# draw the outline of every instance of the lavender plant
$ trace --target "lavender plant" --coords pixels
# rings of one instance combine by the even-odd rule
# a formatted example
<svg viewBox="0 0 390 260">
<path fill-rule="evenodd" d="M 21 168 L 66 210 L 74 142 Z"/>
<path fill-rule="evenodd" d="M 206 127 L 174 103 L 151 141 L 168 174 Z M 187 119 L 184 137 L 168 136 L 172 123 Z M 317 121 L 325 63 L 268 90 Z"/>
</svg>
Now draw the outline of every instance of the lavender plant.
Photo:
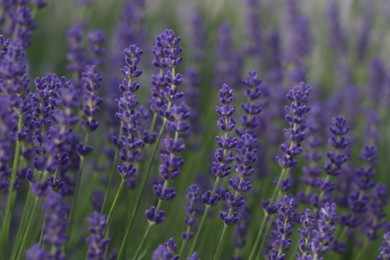
<svg viewBox="0 0 390 260">
<path fill-rule="evenodd" d="M 0 1 L 0 259 L 191 259 L 316 259 L 372 259 L 375 251 L 377 259 L 390 259 L 390 237 L 387 164 L 390 142 L 386 134 L 389 128 L 389 50 L 387 44 L 388 22 L 386 2 L 378 1 L 376 6 L 361 2 L 305 3 L 297 0 L 283 0 L 280 4 L 270 0 L 235 2 L 230 6 L 204 1 L 157 1 L 129 0 L 116 2 L 75 0 L 75 5 L 66 1 Z"/>
</svg>

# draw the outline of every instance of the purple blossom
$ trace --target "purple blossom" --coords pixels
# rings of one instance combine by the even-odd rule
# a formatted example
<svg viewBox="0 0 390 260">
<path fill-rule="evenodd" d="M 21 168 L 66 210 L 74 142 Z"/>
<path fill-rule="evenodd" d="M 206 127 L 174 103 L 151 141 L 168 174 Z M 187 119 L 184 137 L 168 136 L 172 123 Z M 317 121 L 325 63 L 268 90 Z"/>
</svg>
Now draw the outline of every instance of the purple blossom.
<svg viewBox="0 0 390 260">
<path fill-rule="evenodd" d="M 12 149 L 13 149 L 16 138 L 17 114 L 10 112 L 10 104 L 6 97 L 1 93 L 0 96 L 0 100 L 2 100 L 2 104 L 0 107 L 0 190 L 6 190 L 9 186 L 11 173 L 12 169 L 10 163 L 13 157 Z"/>
<path fill-rule="evenodd" d="M 287 0 L 286 7 L 286 27 L 288 28 L 287 41 L 286 59 L 292 66 L 292 70 L 288 72 L 289 77 L 292 82 L 299 82 L 305 80 L 308 68 L 307 64 L 303 60 L 302 58 L 310 54 L 312 47 L 312 38 L 309 18 L 300 11 L 299 6 L 299 1 L 295 0 Z"/>
<path fill-rule="evenodd" d="M 329 46 L 338 53 L 341 54 L 345 52 L 348 46 L 348 42 L 347 41 L 345 32 L 343 27 L 342 26 L 340 14 L 340 9 L 339 5 L 337 1 L 332 1 L 328 4 L 327 11 L 327 16 L 329 23 L 329 36 L 330 34 L 329 42 Z"/>
<path fill-rule="evenodd" d="M 181 136 L 190 128 L 187 122 L 190 116 L 190 111 L 185 103 L 179 103 L 179 100 L 184 94 L 178 90 L 178 86 L 182 83 L 182 75 L 175 72 L 175 68 L 182 63 L 183 59 L 181 56 L 182 50 L 180 45 L 181 38 L 175 35 L 174 30 L 166 30 L 156 37 L 153 49 L 153 64 L 160 69 L 160 74 L 155 74 L 154 78 L 161 82 L 154 84 L 152 91 L 152 98 L 150 105 L 152 110 L 163 119 L 163 128 L 166 124 L 166 131 L 164 136 L 161 141 L 160 155 L 161 163 L 159 167 L 159 173 L 162 180 L 157 182 L 153 186 L 154 192 L 157 197 L 159 202 L 163 200 L 173 200 L 176 196 L 176 192 L 174 188 L 168 186 L 168 182 L 174 179 L 180 175 L 180 168 L 184 165 L 184 160 L 177 155 L 185 150 L 185 145 Z M 147 212 L 146 216 L 148 220 L 153 222 L 156 217 L 164 211 L 160 210 L 157 212 L 153 211 L 154 205 Z M 157 220 L 163 220 L 163 218 Z"/>
<path fill-rule="evenodd" d="M 104 50 L 103 46 L 105 41 L 105 36 L 104 32 L 98 29 L 94 30 L 93 30 L 88 33 L 88 40 L 90 44 L 90 51 L 93 57 L 90 63 L 97 66 L 101 64 L 104 54 Z"/>
<path fill-rule="evenodd" d="M 195 67 L 189 67 L 185 72 L 184 83 L 186 87 L 184 94 L 185 103 L 189 106 L 190 110 L 190 114 L 189 123 L 191 125 L 191 129 L 190 134 L 195 135 L 199 135 L 202 129 L 201 125 L 200 114 L 200 108 L 199 104 L 200 98 L 200 86 L 201 82 L 199 72 Z"/>
<path fill-rule="evenodd" d="M 187 226 L 187 230 L 186 232 L 182 232 L 182 239 L 186 241 L 190 241 L 197 229 L 197 221 L 196 217 L 204 212 L 203 211 L 203 205 L 201 204 L 200 197 L 200 190 L 198 186 L 199 185 L 193 184 L 188 187 L 188 191 L 186 197 L 186 210 L 187 214 L 184 220 L 184 221 Z"/>
<path fill-rule="evenodd" d="M 30 41 L 32 34 L 32 30 L 34 30 L 37 26 L 36 22 L 32 19 L 31 9 L 24 4 L 21 4 L 21 5 L 17 7 L 13 13 L 11 15 L 11 23 L 10 27 L 11 29 L 11 33 L 13 40 L 18 41 L 22 44 L 23 48 L 25 48 L 29 47 L 31 43 Z"/>
<path fill-rule="evenodd" d="M 33 246 L 29 248 L 26 252 L 26 259 L 29 260 L 43 260 L 41 259 L 50 260 L 55 259 L 51 254 L 47 252 L 38 244 L 34 244 Z"/>
<path fill-rule="evenodd" d="M 84 30 L 84 26 L 80 24 L 76 24 L 68 30 L 67 35 L 67 47 L 68 51 L 66 56 L 68 63 L 66 69 L 73 74 L 76 79 L 79 79 L 86 65 L 87 59 L 85 49 L 83 45 Z"/>
<path fill-rule="evenodd" d="M 234 155 L 232 150 L 237 144 L 237 139 L 227 134 L 234 129 L 236 122 L 232 117 L 235 112 L 236 108 L 229 106 L 233 99 L 233 91 L 227 84 L 223 84 L 219 92 L 219 100 L 222 106 L 217 106 L 216 109 L 217 113 L 220 117 L 217 121 L 217 127 L 224 132 L 224 135 L 216 137 L 218 147 L 214 153 L 214 160 L 212 164 L 212 173 L 217 177 L 225 177 L 231 173 L 231 167 L 228 165 L 234 161 Z"/>
<path fill-rule="evenodd" d="M 250 209 L 248 203 L 245 203 L 238 211 L 238 221 L 236 224 L 236 228 L 234 234 L 233 243 L 235 247 L 239 249 L 243 248 L 246 244 L 247 240 L 247 235 L 249 227 L 249 223 L 251 219 L 250 213 Z"/>
<path fill-rule="evenodd" d="M 320 162 L 322 158 L 322 155 L 319 150 L 324 144 L 323 139 L 322 126 L 324 122 L 323 118 L 322 111 L 320 104 L 312 106 L 311 112 L 307 122 L 307 137 L 304 143 L 307 148 L 303 155 L 306 163 L 302 167 L 302 175 L 300 179 L 303 184 L 311 187 L 315 187 L 315 181 L 320 175 L 322 171 L 322 167 L 320 166 Z M 311 194 L 302 194 L 306 196 Z M 307 199 L 303 198 L 305 200 Z"/>
<path fill-rule="evenodd" d="M 386 260 L 390 258 L 390 232 L 388 232 L 384 234 L 384 237 L 383 242 L 379 250 L 379 256 L 378 254 L 377 260 Z"/>
<path fill-rule="evenodd" d="M 334 239 L 333 233 L 335 232 L 335 222 L 337 222 L 336 208 L 336 204 L 333 203 L 331 204 L 327 202 L 324 206 L 320 208 L 318 215 L 317 225 L 318 225 L 317 229 L 313 230 L 312 233 L 313 238 L 312 239 L 312 250 L 315 256 L 317 256 L 329 250 L 332 243 Z"/>
<path fill-rule="evenodd" d="M 176 255 L 177 247 L 173 238 L 171 238 L 163 245 L 159 245 L 153 252 L 152 256 L 152 260 L 176 260 L 180 258 L 178 257 L 180 256 Z"/>
<path fill-rule="evenodd" d="M 217 126 L 224 134 L 216 137 L 217 144 L 218 148 L 214 152 L 214 159 L 212 163 L 212 171 L 213 175 L 217 177 L 217 179 L 222 178 L 228 176 L 231 172 L 231 168 L 230 164 L 234 161 L 234 154 L 232 150 L 236 147 L 237 143 L 237 139 L 229 135 L 229 132 L 233 131 L 236 123 L 232 117 L 235 112 L 235 107 L 230 107 L 230 104 L 233 100 L 233 91 L 228 85 L 224 84 L 220 88 L 218 96 L 221 106 L 217 106 L 216 109 L 217 115 L 221 117 L 217 119 Z M 204 194 L 203 192 L 201 199 L 204 204 L 210 206 L 215 206 L 219 202 L 220 198 L 219 194 L 215 194 L 215 191 L 207 190 Z M 222 214 L 226 216 L 226 212 Z"/>
<path fill-rule="evenodd" d="M 114 143 L 119 147 L 120 151 L 119 155 L 122 162 L 117 167 L 117 171 L 126 181 L 125 183 L 127 187 L 134 188 L 136 183 L 136 176 L 137 170 L 134 162 L 138 161 L 142 159 L 142 154 L 141 150 L 144 146 L 143 137 L 143 131 L 141 127 L 141 116 L 138 105 L 138 100 L 134 93 L 139 89 L 139 84 L 134 80 L 143 73 L 137 67 L 138 64 L 143 51 L 135 45 L 131 45 L 124 50 L 125 58 L 125 64 L 122 69 L 122 73 L 125 77 L 122 83 L 119 87 L 123 93 L 121 98 L 116 100 L 118 111 L 115 115 L 120 122 L 122 135 L 118 138 L 114 137 Z"/>
<path fill-rule="evenodd" d="M 333 150 L 327 153 L 327 159 L 324 166 L 325 172 L 328 176 L 325 178 L 317 178 L 315 181 L 315 185 L 321 192 L 320 196 L 313 194 L 310 200 L 313 205 L 318 205 L 322 204 L 326 202 L 331 202 L 334 200 L 331 193 L 335 189 L 336 183 L 328 179 L 332 176 L 338 177 L 343 172 L 343 167 L 346 162 L 348 158 L 345 151 L 348 145 L 348 142 L 345 136 L 349 131 L 346 121 L 343 117 L 339 116 L 333 118 L 332 123 L 329 129 L 332 135 L 327 142 L 333 147 Z"/>
<path fill-rule="evenodd" d="M 83 71 L 81 80 L 81 84 L 83 88 L 84 95 L 83 100 L 83 108 L 85 119 L 82 120 L 81 123 L 82 126 L 86 132 L 92 132 L 96 130 L 99 126 L 99 124 L 96 120 L 96 115 L 100 110 L 99 105 L 102 103 L 103 99 L 97 96 L 96 92 L 98 91 L 101 86 L 102 77 L 95 66 L 86 66 L 84 71 Z"/>
<path fill-rule="evenodd" d="M 239 87 L 241 79 L 242 61 L 243 63 L 242 58 L 240 54 L 234 51 L 233 47 L 231 31 L 231 27 L 229 23 L 222 23 L 219 27 L 218 31 L 217 40 L 217 48 L 216 53 L 217 63 L 215 69 L 216 74 L 215 79 L 215 85 L 219 86 L 224 83 L 230 86 Z"/>
<path fill-rule="evenodd" d="M 246 3 L 247 7 L 246 24 L 245 28 L 246 28 L 245 34 L 247 39 L 245 50 L 248 55 L 253 55 L 259 57 L 262 52 L 262 32 L 260 20 L 261 17 L 260 14 L 259 0 L 247 0 Z"/>
<path fill-rule="evenodd" d="M 295 213 L 296 204 L 293 196 L 289 195 L 285 195 L 282 199 L 276 201 L 276 216 L 274 229 L 271 231 L 271 235 L 270 244 L 271 248 L 267 254 L 269 259 L 276 259 L 280 260 L 285 259 L 285 252 L 290 248 L 291 242 L 290 236 L 294 225 Z"/>
<path fill-rule="evenodd" d="M 373 189 L 369 198 L 368 204 L 368 211 L 362 228 L 367 237 L 370 241 L 374 240 L 378 238 L 378 232 L 382 229 L 387 230 L 386 226 L 388 225 L 386 220 L 384 220 L 386 213 L 384 209 L 388 202 L 388 189 L 385 184 L 379 183 Z"/>
<path fill-rule="evenodd" d="M 310 260 L 314 259 L 314 256 L 312 250 L 312 233 L 313 231 L 316 227 L 316 223 L 315 219 L 312 214 L 311 210 L 307 209 L 306 209 L 300 218 L 300 222 L 303 228 L 302 229 L 298 229 L 298 233 L 300 236 L 299 243 L 298 241 L 299 248 L 302 253 L 303 254 L 297 253 L 296 254 L 296 259 L 299 260 Z"/>
<path fill-rule="evenodd" d="M 51 192 L 45 199 L 43 206 L 45 213 L 43 231 L 43 242 L 51 247 L 50 253 L 54 259 L 64 259 L 65 257 L 64 253 L 62 250 L 62 246 L 68 239 L 66 235 L 67 221 L 68 216 L 69 212 L 69 205 L 64 202 L 64 198 L 57 192 Z"/>
<path fill-rule="evenodd" d="M 199 62 L 203 61 L 205 57 L 204 50 L 204 49 L 206 45 L 206 36 L 205 27 L 203 23 L 203 17 L 199 12 L 195 12 L 194 14 L 190 16 L 190 22 L 191 28 L 190 26 L 191 34 L 191 42 L 193 47 L 193 51 L 192 56 L 194 60 L 194 61 Z"/>
<path fill-rule="evenodd" d="M 105 238 L 104 232 L 107 225 L 107 220 L 106 215 L 100 216 L 98 212 L 94 211 L 91 217 L 90 216 L 87 220 L 90 226 L 89 228 L 90 236 L 85 240 L 88 244 L 89 248 L 87 253 L 88 259 L 103 259 L 107 246 L 110 241 L 110 238 Z"/>
<path fill-rule="evenodd" d="M 239 134 L 237 135 L 241 135 L 245 132 L 254 135 L 258 132 L 259 120 L 259 115 L 262 110 L 260 104 L 260 98 L 262 94 L 260 86 L 261 87 L 262 82 L 255 71 L 250 71 L 247 78 L 242 81 L 245 88 L 244 94 L 248 102 L 242 104 L 242 108 L 245 113 L 240 119 L 240 121 L 244 128 L 239 128 L 235 131 Z"/>
<path fill-rule="evenodd" d="M 290 106 L 285 107 L 286 114 L 285 118 L 288 123 L 290 128 L 284 130 L 284 134 L 288 140 L 280 146 L 280 148 L 284 154 L 276 156 L 276 160 L 281 167 L 286 168 L 290 168 L 296 165 L 297 161 L 296 157 L 302 152 L 301 144 L 304 140 L 306 136 L 306 114 L 310 111 L 310 107 L 306 105 L 308 101 L 311 90 L 311 86 L 304 84 L 306 83 L 301 83 L 291 89 L 287 97 L 291 103 Z"/>
</svg>

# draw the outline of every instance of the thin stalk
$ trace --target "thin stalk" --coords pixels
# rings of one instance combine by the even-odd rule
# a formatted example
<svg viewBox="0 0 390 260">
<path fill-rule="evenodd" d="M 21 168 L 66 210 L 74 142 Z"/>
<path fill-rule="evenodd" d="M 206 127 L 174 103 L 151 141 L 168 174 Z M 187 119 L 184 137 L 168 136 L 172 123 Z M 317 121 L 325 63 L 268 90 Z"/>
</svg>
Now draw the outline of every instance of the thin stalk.
<svg viewBox="0 0 390 260">
<path fill-rule="evenodd" d="M 225 236 L 228 225 L 224 224 L 224 227 L 219 241 L 215 254 L 213 259 L 216 260 L 218 259 L 219 254 L 223 240 Z"/>
<path fill-rule="evenodd" d="M 108 200 L 112 184 L 112 182 L 115 170 L 117 166 L 118 157 L 119 153 L 119 149 L 117 147 L 116 150 L 112 167 L 110 171 L 110 173 L 108 185 L 106 190 L 105 191 L 103 203 L 101 209 L 101 215 L 104 211 L 106 206 L 107 200 Z M 122 137 L 123 131 L 121 127 L 119 135 L 119 139 L 123 138 Z"/>
<path fill-rule="evenodd" d="M 202 217 L 199 227 L 195 235 L 194 240 L 192 244 L 192 246 L 189 252 L 189 255 L 193 255 L 192 254 L 196 246 L 196 244 L 200 234 L 205 221 L 205 219 L 209 211 L 210 207 L 209 205 L 206 205 Z M 211 197 L 213 197 L 215 193 L 221 179 L 221 177 L 217 176 L 216 180 L 215 180 L 211 194 Z"/>
<path fill-rule="evenodd" d="M 107 225 L 108 227 L 114 210 L 117 203 L 119 197 L 123 190 L 125 181 L 124 182 L 124 178 L 123 177 L 120 183 L 119 188 L 118 188 L 112 204 L 111 205 L 109 212 L 107 216 Z M 107 232 L 107 229 L 106 230 Z"/>
<path fill-rule="evenodd" d="M 181 245 L 180 249 L 179 250 L 179 256 L 182 255 L 183 252 L 185 248 L 188 241 L 186 240 L 185 239 Z M 191 230 L 190 226 L 187 226 L 186 233 L 188 234 Z"/>
<path fill-rule="evenodd" d="M 153 162 L 155 157 L 163 134 L 167 123 L 167 122 L 166 118 L 164 120 L 157 138 L 148 166 L 146 173 L 146 175 L 141 184 L 141 189 L 139 193 L 137 195 L 136 203 L 131 216 L 129 226 L 128 224 L 124 239 L 122 241 L 118 255 L 118 260 L 119 258 L 120 260 L 124 253 L 125 245 L 131 230 L 134 223 L 135 217 L 139 208 L 142 197 L 148 180 L 153 166 Z"/>
<path fill-rule="evenodd" d="M 74 196 L 72 202 L 72 206 L 70 212 L 70 214 L 68 219 L 69 227 L 73 226 L 72 225 L 72 222 L 74 215 L 75 210 L 77 202 L 78 194 L 80 186 L 81 179 L 83 170 L 84 162 L 84 158 L 82 155 L 80 161 L 80 166 L 79 173 L 77 179 L 75 191 Z M 83 145 L 85 148 L 85 146 L 88 142 L 89 135 L 88 132 L 86 132 Z M 73 229 L 69 230 L 72 231 L 72 230 Z M 67 244 L 69 244 L 68 242 Z M 70 242 L 70 239 L 69 240 Z"/>
<path fill-rule="evenodd" d="M 22 235 L 20 247 L 17 248 L 16 252 L 15 259 L 19 259 L 23 256 L 19 254 L 22 254 L 24 251 L 26 246 L 27 238 L 30 234 L 30 230 L 32 226 L 33 220 L 35 220 L 36 215 L 38 211 L 37 212 L 38 207 L 37 206 L 40 198 L 36 197 L 33 203 L 31 213 L 28 219 L 27 224 L 27 225 L 24 232 L 23 233 L 23 237 Z M 12 256 L 11 259 L 14 259 Z"/>
<path fill-rule="evenodd" d="M 272 216 L 268 216 L 270 224 L 266 226 L 266 228 L 264 232 L 264 236 L 261 242 L 259 247 L 260 249 L 257 253 L 255 260 L 256 259 L 260 259 L 261 257 L 262 252 L 265 244 L 266 238 L 268 234 L 269 233 L 272 226 L 273 220 L 274 222 L 275 215 L 270 215 Z"/>
<path fill-rule="evenodd" d="M 17 193 L 14 189 L 14 187 L 16 180 L 17 171 L 19 163 L 21 146 L 21 140 L 17 136 L 15 147 L 12 170 L 11 175 L 11 179 L 8 190 L 8 197 L 4 220 L 2 226 L 0 242 L 0 255 L 2 259 L 7 259 L 8 243 L 11 222 L 12 220 L 12 216 Z M 22 115 L 19 113 L 18 126 L 18 133 L 22 132 L 23 120 Z"/>
<path fill-rule="evenodd" d="M 134 260 L 137 260 L 144 244 L 149 234 L 152 227 L 154 226 L 155 222 L 149 222 L 149 223 L 144 233 L 144 235 L 141 241 L 141 242 L 138 247 L 136 253 L 134 257 Z"/>
<path fill-rule="evenodd" d="M 19 225 L 11 256 L 11 259 L 13 259 L 18 249 L 19 249 L 22 238 L 24 236 L 26 229 L 26 225 L 28 221 L 31 216 L 32 208 L 32 200 L 33 198 L 32 193 L 30 188 L 29 190 L 26 197 L 22 215 L 22 219 Z"/>
<path fill-rule="evenodd" d="M 266 210 L 265 212 L 264 210 L 265 214 L 259 230 L 254 244 L 252 247 L 251 254 L 250 252 L 249 260 L 255 259 L 254 258 L 256 254 L 256 245 L 258 244 L 262 237 L 262 235 L 264 235 L 264 237 L 265 239 L 266 234 L 264 234 L 263 233 L 267 221 L 269 217 L 269 215 Z M 284 179 L 288 172 L 288 168 L 283 168 L 279 179 L 273 193 L 270 201 L 270 205 L 273 205 L 274 202 L 276 197 L 279 192 L 279 190 L 282 180 Z M 260 246 L 259 251 L 260 249 L 260 254 L 262 250 L 262 246 Z"/>
</svg>

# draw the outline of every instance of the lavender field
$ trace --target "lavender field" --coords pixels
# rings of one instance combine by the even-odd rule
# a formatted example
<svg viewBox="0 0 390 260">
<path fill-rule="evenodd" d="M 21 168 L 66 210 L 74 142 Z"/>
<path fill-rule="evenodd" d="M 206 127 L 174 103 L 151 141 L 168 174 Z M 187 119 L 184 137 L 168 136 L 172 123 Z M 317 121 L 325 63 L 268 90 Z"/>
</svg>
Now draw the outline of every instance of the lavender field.
<svg viewBox="0 0 390 260">
<path fill-rule="evenodd" d="M 176 0 L 75 0 L 59 1 L 37 0 L 0 0 L 0 259 L 54 260 L 69 259 L 195 260 L 222 259 L 276 260 L 365 259 L 390 260 L 389 172 L 390 144 L 390 3 L 382 0 Z"/>
</svg>

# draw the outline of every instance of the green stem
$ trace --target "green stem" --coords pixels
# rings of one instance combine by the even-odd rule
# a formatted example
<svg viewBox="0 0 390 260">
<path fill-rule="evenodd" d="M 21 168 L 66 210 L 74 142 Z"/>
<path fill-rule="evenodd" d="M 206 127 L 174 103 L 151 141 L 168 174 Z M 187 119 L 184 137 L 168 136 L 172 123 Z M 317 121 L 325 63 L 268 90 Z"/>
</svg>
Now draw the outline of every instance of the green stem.
<svg viewBox="0 0 390 260">
<path fill-rule="evenodd" d="M 131 216 L 129 225 L 127 225 L 127 228 L 124 239 L 122 239 L 122 241 L 118 255 L 118 260 L 119 258 L 120 260 L 124 253 L 126 244 L 125 244 L 128 239 L 131 230 L 134 223 L 135 217 L 139 208 L 142 197 L 148 180 L 153 166 L 153 162 L 155 157 L 163 134 L 167 123 L 167 122 L 166 118 L 164 120 L 157 138 L 148 166 L 146 173 L 146 175 L 141 184 L 141 189 L 139 193 L 137 195 L 136 203 Z"/>
<path fill-rule="evenodd" d="M 23 253 L 26 247 L 27 238 L 29 237 L 33 221 L 35 219 L 37 212 L 39 199 L 40 198 L 36 197 L 33 203 L 32 207 L 31 212 L 27 221 L 27 225 L 24 232 L 23 231 L 23 235 L 21 239 L 21 243 L 20 247 L 17 248 L 16 253 L 15 259 L 19 259 L 23 258 L 22 257 L 22 255 L 19 255 Z M 11 259 L 14 259 L 14 258 L 11 257 Z"/>
<path fill-rule="evenodd" d="M 12 170 L 11 175 L 11 179 L 8 190 L 8 197 L 4 220 L 2 226 L 0 242 L 0 255 L 2 259 L 7 259 L 8 247 L 9 249 L 8 242 L 10 229 L 13 211 L 17 193 L 14 189 L 14 187 L 16 180 L 17 170 L 20 158 L 21 142 L 18 136 L 16 142 Z M 18 126 L 18 133 L 22 132 L 23 120 L 22 115 L 19 113 Z"/>
<path fill-rule="evenodd" d="M 152 227 L 154 226 L 155 222 L 149 222 L 149 223 L 144 233 L 144 235 L 141 241 L 141 242 L 138 247 L 136 253 L 134 257 L 134 260 L 138 260 L 139 255 L 146 240 Z"/>
<path fill-rule="evenodd" d="M 223 240 L 225 236 L 228 225 L 224 224 L 224 226 L 220 239 L 218 244 L 217 249 L 214 256 L 214 260 L 217 260 L 218 258 L 222 243 L 223 243 Z"/>
<path fill-rule="evenodd" d="M 181 245 L 180 249 L 179 250 L 179 256 L 181 256 L 186 246 L 187 242 L 187 240 L 184 240 L 182 244 Z M 187 226 L 186 233 L 188 234 L 191 230 L 190 226 Z"/>
<path fill-rule="evenodd" d="M 72 202 L 72 206 L 70 212 L 70 213 L 68 220 L 68 224 L 70 228 L 72 226 L 72 222 L 74 215 L 74 214 L 76 207 L 79 189 L 83 170 L 84 162 L 84 158 L 82 155 L 80 161 L 80 166 L 79 173 L 77 177 L 77 179 L 75 191 L 74 196 Z M 86 132 L 83 145 L 85 148 L 85 146 L 88 142 L 89 135 L 88 132 Z M 67 244 L 68 246 L 69 242 L 69 240 Z M 69 230 L 72 231 L 73 229 Z"/>
<path fill-rule="evenodd" d="M 104 198 L 100 213 L 102 214 L 104 212 L 109 196 L 111 190 L 112 182 L 115 170 L 117 166 L 118 157 L 119 153 L 119 149 L 117 147 L 116 150 L 112 167 L 110 171 L 110 173 L 108 185 L 104 195 Z M 123 131 L 121 127 L 119 135 L 119 139 L 123 138 L 122 137 Z"/>
<path fill-rule="evenodd" d="M 260 259 L 262 254 L 266 239 L 267 236 L 270 231 L 270 230 L 272 226 L 273 220 L 274 222 L 275 215 L 270 215 L 272 216 L 268 216 L 269 222 L 270 224 L 266 226 L 266 228 L 264 232 L 264 235 L 259 247 L 260 249 L 257 253 L 255 260 L 256 259 Z M 268 222 L 267 220 L 266 224 Z"/>
<path fill-rule="evenodd" d="M 117 203 L 119 197 L 123 190 L 125 181 L 124 182 L 124 178 L 122 178 L 122 179 L 116 193 L 112 204 L 111 205 L 107 218 L 107 225 L 108 227 L 114 210 Z"/>
<path fill-rule="evenodd" d="M 27 197 L 25 201 L 26 201 L 23 209 L 22 218 L 20 225 L 19 225 L 13 249 L 11 255 L 11 259 L 14 259 L 15 255 L 19 249 L 22 238 L 25 234 L 26 229 L 26 225 L 31 216 L 32 209 L 33 207 L 31 206 L 32 204 L 33 195 L 30 188 L 27 194 Z"/>
<path fill-rule="evenodd" d="M 189 252 L 189 255 L 193 255 L 192 254 L 196 246 L 196 244 L 200 234 L 205 221 L 205 219 L 209 211 L 210 207 L 209 205 L 206 205 L 202 217 L 198 230 L 196 232 L 192 246 Z M 221 178 L 222 177 L 218 176 L 215 181 L 213 187 L 211 194 L 211 197 L 213 197 L 215 193 L 221 179 Z"/>
<path fill-rule="evenodd" d="M 263 234 L 263 232 L 266 225 L 266 223 L 269 217 L 268 213 L 265 210 L 265 215 L 263 219 L 262 223 L 259 230 L 254 244 L 252 247 L 251 254 L 250 252 L 249 260 L 255 259 L 254 258 L 256 254 L 256 245 L 258 244 L 262 237 L 262 234 L 265 239 L 266 235 L 267 234 Z M 270 205 L 274 205 L 273 204 L 279 192 L 279 189 L 282 181 L 288 173 L 288 169 L 290 168 L 283 168 L 279 179 L 272 195 L 269 206 Z M 261 245 L 259 249 L 260 255 L 262 251 L 263 244 L 262 242 Z"/>
</svg>

